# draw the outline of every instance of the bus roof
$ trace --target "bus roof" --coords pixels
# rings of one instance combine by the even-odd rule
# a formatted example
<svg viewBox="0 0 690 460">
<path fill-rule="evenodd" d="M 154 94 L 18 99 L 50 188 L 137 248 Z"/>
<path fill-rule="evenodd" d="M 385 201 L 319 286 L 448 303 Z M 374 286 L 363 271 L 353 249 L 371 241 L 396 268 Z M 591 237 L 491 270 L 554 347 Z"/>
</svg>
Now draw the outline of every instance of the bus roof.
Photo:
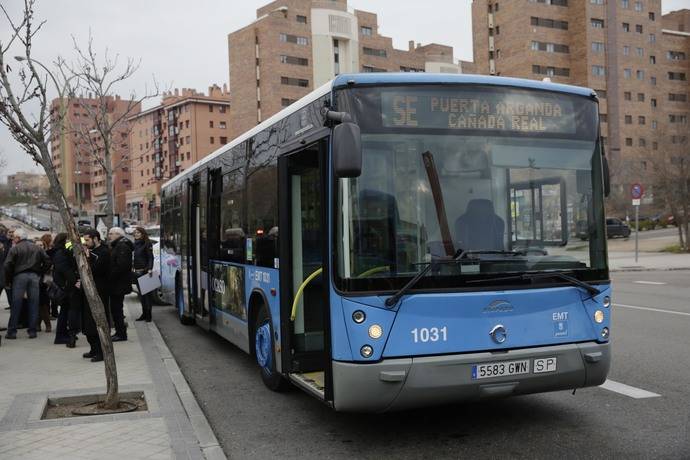
<svg viewBox="0 0 690 460">
<path fill-rule="evenodd" d="M 542 81 L 515 78 L 479 75 L 434 73 L 421 73 L 372 73 L 342 74 L 313 91 L 281 111 L 272 116 L 261 123 L 190 166 L 187 170 L 170 179 L 161 187 L 166 187 L 179 181 L 192 174 L 201 166 L 271 126 L 283 118 L 297 112 L 328 93 L 335 88 L 362 85 L 415 84 L 479 84 L 483 85 L 508 86 L 529 89 L 537 89 L 560 92 L 589 97 L 595 94 L 594 90 L 588 88 Z"/>
<path fill-rule="evenodd" d="M 343 87 L 350 85 L 372 85 L 401 84 L 473 84 L 507 86 L 530 89 L 538 89 L 568 93 L 588 97 L 596 93 L 589 88 L 549 82 L 516 78 L 480 75 L 433 73 L 415 73 L 376 73 L 342 74 L 333 79 L 333 88 Z"/>
</svg>

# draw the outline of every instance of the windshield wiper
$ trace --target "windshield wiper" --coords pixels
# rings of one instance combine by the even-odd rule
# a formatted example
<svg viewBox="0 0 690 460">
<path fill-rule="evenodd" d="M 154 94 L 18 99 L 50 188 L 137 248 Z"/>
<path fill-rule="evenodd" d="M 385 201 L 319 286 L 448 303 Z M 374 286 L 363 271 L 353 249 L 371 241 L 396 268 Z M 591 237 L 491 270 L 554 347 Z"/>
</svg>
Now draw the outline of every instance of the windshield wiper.
<svg viewBox="0 0 690 460">
<path fill-rule="evenodd" d="M 385 300 L 384 304 L 388 307 L 395 305 L 401 297 L 415 285 L 419 280 L 425 276 L 434 265 L 447 263 L 456 262 L 463 258 L 467 252 L 459 249 L 452 258 L 436 260 L 425 262 L 425 267 L 397 292 L 393 295 Z"/>
<path fill-rule="evenodd" d="M 581 288 L 587 291 L 592 297 L 600 294 L 600 291 L 592 285 L 578 279 L 563 272 L 557 272 L 534 273 L 526 273 L 519 275 L 486 279 L 474 280 L 467 281 L 467 284 L 474 283 L 482 283 L 498 281 L 518 280 L 516 279 L 525 280 L 532 280 L 546 278 L 559 278 L 573 285 Z"/>
<path fill-rule="evenodd" d="M 469 255 L 475 255 L 473 254 L 482 255 L 482 254 L 489 255 L 525 255 L 528 253 L 524 250 L 469 250 L 471 251 L 466 251 L 462 253 L 458 260 Z"/>
</svg>

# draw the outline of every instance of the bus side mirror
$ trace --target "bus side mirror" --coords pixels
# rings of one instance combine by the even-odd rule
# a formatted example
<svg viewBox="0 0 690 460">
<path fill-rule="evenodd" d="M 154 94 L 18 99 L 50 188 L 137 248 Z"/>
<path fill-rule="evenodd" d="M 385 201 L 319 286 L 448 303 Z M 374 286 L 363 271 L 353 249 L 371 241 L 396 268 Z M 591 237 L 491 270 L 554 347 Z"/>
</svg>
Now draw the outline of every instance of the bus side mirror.
<svg viewBox="0 0 690 460">
<path fill-rule="evenodd" d="M 602 156 L 603 171 L 604 191 L 604 196 L 607 197 L 610 195 L 611 190 L 609 165 L 606 156 Z"/>
<path fill-rule="evenodd" d="M 343 178 L 354 178 L 361 176 L 362 162 L 362 153 L 360 128 L 357 124 L 350 122 L 345 122 L 335 126 L 333 134 L 333 147 L 334 169 L 336 177 Z"/>
</svg>

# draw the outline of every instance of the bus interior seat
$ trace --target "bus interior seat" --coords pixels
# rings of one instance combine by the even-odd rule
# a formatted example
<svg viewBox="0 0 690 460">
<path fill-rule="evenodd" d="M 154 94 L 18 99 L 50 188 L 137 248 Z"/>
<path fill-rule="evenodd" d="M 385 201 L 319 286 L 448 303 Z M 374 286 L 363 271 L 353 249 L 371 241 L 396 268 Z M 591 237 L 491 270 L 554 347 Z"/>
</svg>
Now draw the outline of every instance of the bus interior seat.
<svg viewBox="0 0 690 460">
<path fill-rule="evenodd" d="M 471 199 L 468 204 L 465 213 L 455 220 L 455 237 L 459 247 L 464 250 L 504 250 L 504 236 L 505 224 L 503 219 L 495 214 L 493 203 L 490 199 Z"/>
<path fill-rule="evenodd" d="M 360 273 L 378 266 L 387 265 L 394 265 L 396 261 L 396 230 L 399 218 L 396 198 L 390 194 L 375 190 L 365 189 L 359 192 L 359 213 L 354 225 L 355 236 L 353 247 L 354 252 L 358 254 L 357 258 L 360 262 L 360 266 L 355 267 L 355 273 Z"/>
</svg>

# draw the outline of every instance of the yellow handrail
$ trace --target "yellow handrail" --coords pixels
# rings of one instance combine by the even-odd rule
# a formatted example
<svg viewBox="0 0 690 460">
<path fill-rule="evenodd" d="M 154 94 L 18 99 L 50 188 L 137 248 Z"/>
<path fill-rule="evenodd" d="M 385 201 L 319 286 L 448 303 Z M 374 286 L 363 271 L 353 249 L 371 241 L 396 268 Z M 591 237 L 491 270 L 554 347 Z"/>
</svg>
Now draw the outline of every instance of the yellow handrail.
<svg viewBox="0 0 690 460">
<path fill-rule="evenodd" d="M 357 274 L 357 278 L 362 278 L 373 274 L 390 270 L 389 266 L 380 266 L 369 269 L 358 275 Z"/>
<path fill-rule="evenodd" d="M 298 306 L 299 299 L 303 294 L 303 292 L 308 283 L 312 281 L 315 278 L 322 273 L 323 269 L 322 266 L 306 278 L 300 286 L 297 292 L 293 301 L 290 320 L 293 321 L 295 320 Z"/>
</svg>

